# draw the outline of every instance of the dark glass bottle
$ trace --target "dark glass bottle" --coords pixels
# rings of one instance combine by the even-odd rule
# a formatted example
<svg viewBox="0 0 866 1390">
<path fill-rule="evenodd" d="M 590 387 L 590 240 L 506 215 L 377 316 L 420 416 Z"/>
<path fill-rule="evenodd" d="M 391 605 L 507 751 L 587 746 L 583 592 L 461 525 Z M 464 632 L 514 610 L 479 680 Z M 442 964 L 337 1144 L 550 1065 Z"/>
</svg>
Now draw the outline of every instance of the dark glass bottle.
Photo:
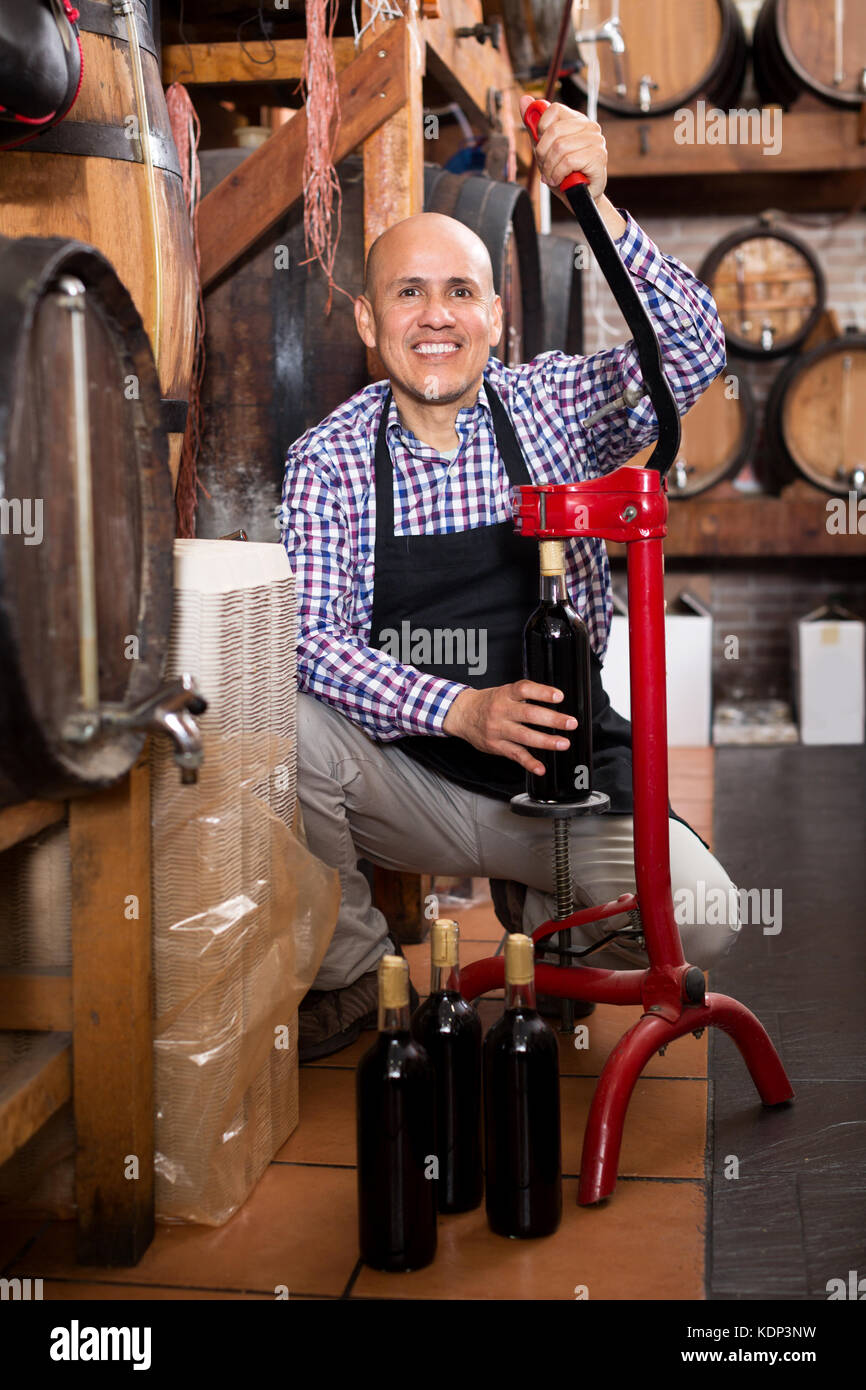
<svg viewBox="0 0 866 1390">
<path fill-rule="evenodd" d="M 436 1183 L 432 1175 L 435 1152 L 435 1095 L 433 1066 L 424 1050 L 410 1034 L 408 963 L 401 957 L 385 955 L 379 965 L 379 1035 L 359 1063 L 357 1071 L 357 1160 L 360 1254 L 366 1264 L 379 1270 L 406 1271 L 420 1268 L 432 1262 L 437 1244 Z"/>
<path fill-rule="evenodd" d="M 577 729 L 561 733 L 571 744 L 567 750 L 531 749 L 546 769 L 543 777 L 527 772 L 527 793 L 534 800 L 561 804 L 585 799 L 592 792 L 592 723 L 590 646 L 587 628 L 569 602 L 565 584 L 564 542 L 559 541 L 540 542 L 541 578 L 541 601 L 524 628 L 524 670 L 526 678 L 563 691 L 563 701 L 550 707 L 577 719 Z M 550 728 L 542 728 L 542 732 L 551 734 Z"/>
<path fill-rule="evenodd" d="M 458 924 L 450 919 L 436 919 L 431 930 L 431 988 L 429 997 L 419 1005 L 411 1021 L 412 1036 L 423 1046 L 433 1064 L 436 1082 L 436 1131 L 439 1166 L 438 1205 L 440 1213 L 455 1213 L 478 1207 L 483 1193 L 481 1150 L 481 1023 L 475 1007 L 459 994 Z"/>
<path fill-rule="evenodd" d="M 535 1008 L 533 945 L 529 938 L 515 933 L 507 938 L 505 951 L 506 995 L 504 1016 L 488 1031 L 483 1048 L 486 1169 L 486 1205 L 489 1227 L 497 1234 L 518 1238 L 549 1236 L 559 1225 L 562 1207 L 558 1043 L 552 1030 Z"/>
</svg>

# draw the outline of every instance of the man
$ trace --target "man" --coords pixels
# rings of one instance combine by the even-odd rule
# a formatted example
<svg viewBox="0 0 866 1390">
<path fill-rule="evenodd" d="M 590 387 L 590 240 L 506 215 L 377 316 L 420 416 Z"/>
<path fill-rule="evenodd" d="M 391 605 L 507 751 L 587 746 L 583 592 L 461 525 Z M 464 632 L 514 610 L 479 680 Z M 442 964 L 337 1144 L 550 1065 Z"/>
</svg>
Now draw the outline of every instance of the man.
<svg viewBox="0 0 866 1390">
<path fill-rule="evenodd" d="M 359 856 L 394 870 L 484 877 L 510 883 L 510 926 L 529 931 L 555 914 L 550 823 L 513 815 L 507 798 L 524 789 L 526 769 L 543 772 L 536 750 L 566 747 L 574 722 L 556 710 L 559 691 L 521 679 L 521 629 L 537 601 L 538 547 L 514 533 L 509 490 L 518 483 L 567 483 L 611 472 L 657 436 L 655 415 L 647 400 L 586 426 L 583 418 L 641 377 L 633 342 L 583 358 L 550 352 L 513 369 L 488 356 L 501 335 L 502 315 L 485 246 L 473 232 L 449 217 L 422 213 L 390 227 L 369 249 L 363 294 L 355 301 L 355 324 L 364 343 L 376 347 L 389 377 L 360 391 L 292 445 L 283 490 L 284 541 L 296 576 L 299 620 L 299 795 L 310 849 L 341 873 L 342 901 L 334 937 L 300 1016 L 300 1054 L 303 1061 L 338 1051 L 375 1023 L 377 961 L 393 947 L 384 917 L 372 904 Z M 554 103 L 541 116 L 536 156 L 543 181 L 556 189 L 570 171 L 586 172 L 590 191 L 655 323 L 666 371 L 682 414 L 725 366 L 724 335 L 711 294 L 680 261 L 662 255 L 631 217 L 606 199 L 607 154 L 601 128 L 582 114 Z M 634 889 L 630 726 L 611 709 L 599 677 L 613 608 L 604 542 L 578 539 L 569 544 L 567 580 L 572 603 L 588 625 L 593 651 L 593 783 L 612 797 L 609 813 L 570 822 L 575 902 L 600 904 Z M 733 885 L 698 835 L 675 817 L 670 823 L 673 888 L 721 887 L 727 896 Z M 735 940 L 730 928 L 691 922 L 681 928 L 689 962 L 708 968 Z M 625 938 L 593 956 L 591 963 L 614 968 L 645 966 L 647 956 Z M 575 932 L 575 945 L 586 945 L 628 920 L 617 917 Z"/>
</svg>

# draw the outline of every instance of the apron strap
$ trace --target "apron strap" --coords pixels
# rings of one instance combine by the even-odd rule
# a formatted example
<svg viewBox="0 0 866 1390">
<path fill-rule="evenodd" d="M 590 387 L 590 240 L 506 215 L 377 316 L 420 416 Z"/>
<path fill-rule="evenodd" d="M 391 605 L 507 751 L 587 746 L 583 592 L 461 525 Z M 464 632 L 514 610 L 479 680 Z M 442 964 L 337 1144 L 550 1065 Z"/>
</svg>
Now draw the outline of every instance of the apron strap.
<svg viewBox="0 0 866 1390">
<path fill-rule="evenodd" d="M 387 442 L 387 428 L 392 398 L 390 385 L 385 396 L 377 431 L 374 460 L 376 503 L 376 545 L 394 543 L 393 466 Z M 512 487 L 532 485 L 532 480 L 512 422 L 500 397 L 489 382 L 483 381 L 491 411 L 496 443 Z"/>
</svg>

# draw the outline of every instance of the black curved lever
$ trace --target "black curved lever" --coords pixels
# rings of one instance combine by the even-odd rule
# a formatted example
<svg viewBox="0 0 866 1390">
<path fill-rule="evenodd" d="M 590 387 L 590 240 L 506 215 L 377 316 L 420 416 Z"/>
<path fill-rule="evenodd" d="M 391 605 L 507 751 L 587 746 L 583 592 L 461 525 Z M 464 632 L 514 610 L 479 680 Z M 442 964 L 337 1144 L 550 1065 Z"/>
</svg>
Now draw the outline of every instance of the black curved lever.
<svg viewBox="0 0 866 1390">
<path fill-rule="evenodd" d="M 570 174 L 562 183 L 561 190 L 565 195 L 635 340 L 644 384 L 656 414 L 658 425 L 658 439 L 645 467 L 657 469 L 661 477 L 665 476 L 677 457 L 681 438 L 680 417 L 671 387 L 664 374 L 658 340 L 653 324 L 591 195 L 584 174 Z M 549 103 L 537 98 L 524 112 L 524 122 L 536 140 L 538 120 Z"/>
</svg>

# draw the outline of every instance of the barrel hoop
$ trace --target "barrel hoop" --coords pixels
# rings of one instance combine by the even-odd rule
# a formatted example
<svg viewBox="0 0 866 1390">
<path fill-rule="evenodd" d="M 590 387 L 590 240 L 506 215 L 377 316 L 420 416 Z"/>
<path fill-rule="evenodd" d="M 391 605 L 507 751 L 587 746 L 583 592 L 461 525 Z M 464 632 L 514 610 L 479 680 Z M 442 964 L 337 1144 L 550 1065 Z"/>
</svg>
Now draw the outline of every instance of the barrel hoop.
<svg viewBox="0 0 866 1390">
<path fill-rule="evenodd" d="M 139 141 L 128 137 L 125 127 L 87 122 L 67 120 L 17 149 L 8 150 L 8 154 L 39 153 L 99 157 L 137 163 L 143 162 L 138 153 Z M 151 130 L 151 143 L 154 166 L 179 178 L 181 174 L 177 150 L 172 137 Z"/>
<path fill-rule="evenodd" d="M 183 434 L 186 428 L 188 409 L 188 402 L 182 399 L 162 397 L 161 402 L 161 418 L 162 428 L 166 433 Z"/>
<path fill-rule="evenodd" d="M 128 30 L 125 16 L 116 14 L 111 5 L 97 2 L 93 0 L 78 0 L 79 19 L 76 24 L 80 31 L 105 36 L 128 44 Z M 139 0 L 136 4 L 136 22 L 140 47 L 158 59 L 155 41 L 148 22 L 146 9 Z"/>
</svg>

